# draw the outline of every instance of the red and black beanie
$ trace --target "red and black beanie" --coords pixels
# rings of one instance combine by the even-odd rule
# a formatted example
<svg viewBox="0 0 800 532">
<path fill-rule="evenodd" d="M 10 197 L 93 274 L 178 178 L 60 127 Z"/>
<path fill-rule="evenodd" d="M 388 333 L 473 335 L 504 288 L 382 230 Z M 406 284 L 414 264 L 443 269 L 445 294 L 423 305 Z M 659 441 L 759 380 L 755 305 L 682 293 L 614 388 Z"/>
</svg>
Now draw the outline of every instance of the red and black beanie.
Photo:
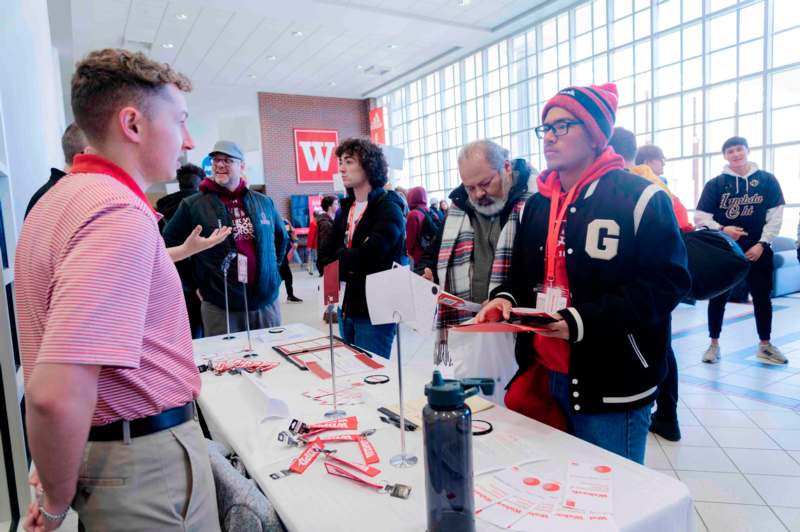
<svg viewBox="0 0 800 532">
<path fill-rule="evenodd" d="M 606 147 L 613 132 L 618 99 L 616 85 L 612 83 L 602 85 L 594 85 L 583 87 L 569 87 L 561 90 L 547 102 L 542 112 L 543 121 L 551 108 L 556 107 L 562 108 L 573 114 L 577 119 L 582 121 L 592 140 L 598 145 L 598 150 Z"/>
</svg>

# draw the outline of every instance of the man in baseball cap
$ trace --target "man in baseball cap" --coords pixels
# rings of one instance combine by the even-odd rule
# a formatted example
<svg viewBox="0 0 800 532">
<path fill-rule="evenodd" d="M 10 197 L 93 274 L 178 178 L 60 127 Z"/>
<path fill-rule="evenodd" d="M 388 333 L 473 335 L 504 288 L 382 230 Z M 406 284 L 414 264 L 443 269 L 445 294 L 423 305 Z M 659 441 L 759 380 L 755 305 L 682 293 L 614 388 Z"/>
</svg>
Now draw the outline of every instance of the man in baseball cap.
<svg viewBox="0 0 800 532">
<path fill-rule="evenodd" d="M 671 201 L 661 186 L 624 171 L 624 160 L 607 146 L 614 127 L 617 99 L 616 85 L 604 85 L 561 89 L 544 107 L 541 125 L 534 130 L 542 141 L 548 168 L 538 176 L 538 192 L 527 201 L 514 247 L 509 280 L 491 292 L 492 299 L 478 315 L 478 322 L 508 319 L 512 307 L 535 307 L 555 320 L 539 326 L 536 335 L 517 335 L 517 359 L 522 364 L 505 397 L 507 407 L 553 424 L 553 409 L 560 412 L 567 430 L 575 436 L 643 464 L 652 404 L 666 372 L 666 355 L 670 338 L 670 313 L 690 287 L 686 252 L 672 209 Z"/>
<path fill-rule="evenodd" d="M 271 199 L 264 195 L 249 189 L 242 174 L 245 168 L 244 156 L 239 146 L 231 140 L 219 140 L 210 152 L 213 175 L 200 183 L 200 192 L 184 200 L 163 232 L 167 246 L 182 242 L 196 225 L 202 225 L 206 234 L 221 225 L 233 227 L 233 232 L 226 243 L 198 254 L 191 258 L 194 284 L 201 301 L 201 313 L 206 337 L 226 333 L 227 325 L 225 310 L 224 276 L 220 265 L 231 252 L 240 258 L 232 262 L 227 278 L 227 285 L 231 332 L 246 330 L 247 320 L 254 329 L 280 325 L 279 293 L 280 279 L 278 267 L 287 249 L 287 236 L 282 221 Z M 243 287 L 246 287 L 249 309 L 249 317 L 245 311 Z M 244 285 L 238 280 L 246 276 L 247 281 Z"/>
</svg>

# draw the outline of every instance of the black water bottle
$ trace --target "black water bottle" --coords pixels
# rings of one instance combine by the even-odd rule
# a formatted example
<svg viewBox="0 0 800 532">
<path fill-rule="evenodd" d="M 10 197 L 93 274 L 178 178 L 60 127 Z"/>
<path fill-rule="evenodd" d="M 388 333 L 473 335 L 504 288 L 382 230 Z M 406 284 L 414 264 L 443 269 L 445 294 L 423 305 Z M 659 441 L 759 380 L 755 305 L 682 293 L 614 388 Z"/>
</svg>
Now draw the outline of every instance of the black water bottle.
<svg viewBox="0 0 800 532">
<path fill-rule="evenodd" d="M 487 379 L 445 380 L 439 371 L 434 371 L 432 382 L 424 386 L 428 402 L 423 411 L 424 450 L 425 458 L 427 521 L 427 532 L 470 532 L 475 530 L 473 482 L 472 434 L 472 415 L 469 406 L 464 403 L 466 398 L 477 393 L 479 388 L 487 395 L 493 394 L 494 380 Z"/>
</svg>

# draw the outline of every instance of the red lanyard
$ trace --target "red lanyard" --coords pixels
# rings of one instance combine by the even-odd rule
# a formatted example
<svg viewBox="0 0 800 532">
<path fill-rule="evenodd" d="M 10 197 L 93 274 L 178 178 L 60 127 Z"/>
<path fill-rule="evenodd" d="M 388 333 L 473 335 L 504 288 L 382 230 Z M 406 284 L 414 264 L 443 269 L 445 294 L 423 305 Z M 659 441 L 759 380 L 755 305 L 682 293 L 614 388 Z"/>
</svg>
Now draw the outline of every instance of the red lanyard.
<svg viewBox="0 0 800 532">
<path fill-rule="evenodd" d="M 557 246 L 561 231 L 561 224 L 563 223 L 567 209 L 572 202 L 577 191 L 577 186 L 573 186 L 569 191 L 560 209 L 558 207 L 560 195 L 558 190 L 551 191 L 548 231 L 546 243 L 546 276 L 547 286 L 552 286 L 555 281 L 555 261 L 557 253 Z"/>
<path fill-rule="evenodd" d="M 329 460 L 353 469 L 369 476 L 370 477 L 374 477 L 380 474 L 380 470 L 372 466 L 350 462 L 337 457 L 332 454 L 327 454 L 325 458 L 327 460 Z"/>
<path fill-rule="evenodd" d="M 326 462 L 324 465 L 326 469 L 327 473 L 349 479 L 369 487 L 379 490 L 383 490 L 385 486 L 384 484 L 373 483 L 359 477 L 332 463 Z"/>
<path fill-rule="evenodd" d="M 348 230 L 347 247 L 352 248 L 353 237 L 357 226 L 362 218 L 365 211 L 366 211 L 366 206 L 357 219 L 354 219 L 356 207 L 356 202 L 354 202 L 348 214 Z"/>
</svg>

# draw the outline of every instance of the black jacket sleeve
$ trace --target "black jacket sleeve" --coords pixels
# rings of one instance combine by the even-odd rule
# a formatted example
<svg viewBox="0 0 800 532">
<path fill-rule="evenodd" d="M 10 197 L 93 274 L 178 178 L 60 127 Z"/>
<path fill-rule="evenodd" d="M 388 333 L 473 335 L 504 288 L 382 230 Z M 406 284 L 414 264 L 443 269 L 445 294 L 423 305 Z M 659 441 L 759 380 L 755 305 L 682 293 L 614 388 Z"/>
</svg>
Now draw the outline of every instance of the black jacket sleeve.
<svg viewBox="0 0 800 532">
<path fill-rule="evenodd" d="M 164 239 L 166 247 L 174 247 L 182 244 L 197 224 L 194 224 L 191 216 L 190 209 L 186 203 L 182 201 L 174 215 L 162 230 L 162 235 Z M 194 292 L 199 286 L 194 276 L 192 258 L 189 257 L 175 264 L 180 274 L 184 290 Z"/>
<path fill-rule="evenodd" d="M 174 215 L 166 226 L 163 231 L 163 236 L 166 247 L 173 247 L 182 244 L 194 228 L 196 224 L 193 223 L 192 216 L 189 208 L 185 201 L 182 201 Z"/>
<path fill-rule="evenodd" d="M 366 239 L 361 245 L 352 248 L 340 247 L 336 253 L 336 257 L 340 262 L 340 278 L 344 281 L 348 281 L 350 276 L 362 277 L 373 271 L 375 263 L 382 262 L 386 257 L 391 255 L 397 244 L 404 237 L 405 223 L 402 211 L 399 206 L 384 197 L 381 201 L 381 210 L 376 215 L 377 220 Z M 346 222 L 337 218 L 337 223 L 342 225 Z"/>
<path fill-rule="evenodd" d="M 319 240 L 319 232 L 318 235 L 318 264 L 324 271 L 324 267 L 337 260 L 339 249 L 343 247 L 345 218 L 343 215 L 343 210 L 340 210 L 336 217 L 330 225 L 326 233 L 324 240 Z"/>
<path fill-rule="evenodd" d="M 288 246 L 290 246 L 289 237 L 284 226 L 283 220 L 277 211 L 273 202 L 270 198 L 267 198 L 268 206 L 274 229 L 274 234 L 276 257 L 276 262 L 279 266 L 281 264 L 288 251 Z"/>
<path fill-rule="evenodd" d="M 659 191 L 652 197 L 644 211 L 635 239 L 637 276 L 629 283 L 610 288 L 603 296 L 596 300 L 579 304 L 559 312 L 569 325 L 571 341 L 575 342 L 625 334 L 666 319 L 690 288 L 691 280 L 688 268 L 686 249 L 674 216 L 670 199 L 665 192 Z"/>
<path fill-rule="evenodd" d="M 439 252 L 441 247 L 446 219 L 446 215 L 444 220 L 440 225 L 435 238 L 424 252 L 421 261 L 419 262 L 419 266 L 415 266 L 415 270 L 421 274 L 424 272 L 424 268 L 429 268 L 433 273 L 433 282 L 437 284 L 439 283 L 437 268 Z"/>
</svg>

